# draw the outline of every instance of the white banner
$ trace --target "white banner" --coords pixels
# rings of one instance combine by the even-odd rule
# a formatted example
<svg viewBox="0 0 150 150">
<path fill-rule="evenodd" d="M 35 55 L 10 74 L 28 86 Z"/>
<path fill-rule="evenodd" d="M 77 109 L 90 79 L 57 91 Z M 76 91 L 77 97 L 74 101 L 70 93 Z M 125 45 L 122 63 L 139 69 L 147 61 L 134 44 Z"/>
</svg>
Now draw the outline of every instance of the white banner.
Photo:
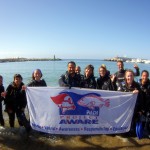
<svg viewBox="0 0 150 150">
<path fill-rule="evenodd" d="M 33 129 L 44 132 L 48 133 L 57 134 L 70 134 L 74 135 L 91 134 L 109 134 L 129 132 L 130 128 L 131 122 L 134 110 L 137 94 L 134 94 L 125 92 L 107 91 L 88 89 L 73 88 L 69 89 L 68 88 L 40 87 L 27 87 L 26 93 L 27 99 L 30 118 L 30 123 Z"/>
</svg>

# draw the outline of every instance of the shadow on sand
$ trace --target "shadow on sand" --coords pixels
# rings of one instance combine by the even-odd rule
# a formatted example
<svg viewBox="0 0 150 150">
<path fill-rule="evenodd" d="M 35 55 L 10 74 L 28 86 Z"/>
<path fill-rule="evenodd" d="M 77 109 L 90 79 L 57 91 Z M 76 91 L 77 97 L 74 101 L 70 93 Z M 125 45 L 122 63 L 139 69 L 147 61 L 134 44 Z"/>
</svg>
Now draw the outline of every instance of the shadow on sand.
<svg viewBox="0 0 150 150">
<path fill-rule="evenodd" d="M 38 133 L 25 138 L 17 134 L 13 135 L 0 135 L 0 149 L 3 150 L 9 149 L 18 150 L 67 150 L 94 150 L 98 150 L 96 149 L 103 150 L 108 150 L 131 149 L 143 149 L 141 148 L 147 149 L 150 145 L 150 140 L 148 139 L 137 140 L 137 138 L 133 137 L 128 138 L 124 138 L 120 136 L 115 136 L 102 135 L 78 136 L 58 135 L 54 135 Z M 126 141 L 122 140 L 126 139 Z"/>
</svg>

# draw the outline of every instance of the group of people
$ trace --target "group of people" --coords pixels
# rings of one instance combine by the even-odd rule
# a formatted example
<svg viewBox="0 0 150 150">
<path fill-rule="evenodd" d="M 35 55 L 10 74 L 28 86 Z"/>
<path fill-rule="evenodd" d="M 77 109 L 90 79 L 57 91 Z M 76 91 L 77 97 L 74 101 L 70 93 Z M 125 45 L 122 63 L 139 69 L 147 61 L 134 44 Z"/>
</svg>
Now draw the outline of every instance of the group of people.
<svg viewBox="0 0 150 150">
<path fill-rule="evenodd" d="M 1 125 L 0 129 L 4 129 L 5 124 L 3 116 L 2 107 L 2 101 L 4 101 L 5 107 L 5 112 L 7 112 L 9 119 L 9 124 L 12 132 L 14 132 L 15 120 L 15 115 L 16 115 L 20 129 L 25 128 L 27 133 L 29 133 L 31 129 L 31 127 L 29 121 L 26 117 L 25 113 L 25 109 L 27 104 L 26 96 L 25 92 L 26 86 L 24 85 L 22 76 L 19 74 L 15 74 L 13 80 L 13 82 L 9 84 L 5 92 L 3 82 L 3 78 L 4 77 L 0 76 L 0 114 L 0 125 Z M 32 87 L 47 86 L 47 85 L 44 79 L 42 79 L 42 73 L 40 69 L 36 69 L 32 74 L 32 81 L 29 83 L 27 85 L 28 86 Z"/>
<path fill-rule="evenodd" d="M 134 112 L 132 124 L 132 128 L 135 128 L 135 123 L 138 117 L 141 115 L 147 116 L 150 112 L 150 86 L 149 73 L 146 69 L 141 72 L 141 78 L 138 83 L 134 80 L 134 76 L 139 76 L 140 72 L 137 65 L 134 66 L 135 72 L 128 70 L 124 69 L 124 64 L 121 60 L 117 62 L 118 70 L 115 74 L 111 74 L 104 64 L 101 65 L 98 70 L 99 72 L 99 77 L 96 79 L 94 75 L 94 66 L 90 64 L 85 67 L 84 74 L 81 74 L 81 70 L 80 66 L 76 66 L 76 63 L 73 61 L 68 62 L 67 67 L 67 71 L 59 77 L 58 83 L 62 87 L 69 87 L 69 88 L 73 87 L 86 88 L 104 90 L 118 91 L 127 92 L 132 92 L 138 94 Z M 31 129 L 30 124 L 25 115 L 24 111 L 27 104 L 26 96 L 25 92 L 26 86 L 38 87 L 47 86 L 47 85 L 44 79 L 42 79 L 42 73 L 40 69 L 36 69 L 32 74 L 32 80 L 28 85 L 24 85 L 22 76 L 19 74 L 15 74 L 13 82 L 7 87 L 6 92 L 4 89 L 3 82 L 3 78 L 1 75 L 0 77 L 0 125 L 4 128 L 5 124 L 3 117 L 2 106 L 2 101 L 4 101 L 5 106 L 5 110 L 8 114 L 10 127 L 14 129 L 15 113 L 18 120 L 20 127 L 24 126 L 27 132 L 30 132 Z M 150 124 L 147 124 L 147 129 L 150 135 Z"/>
<path fill-rule="evenodd" d="M 103 63 L 99 68 L 99 77 L 95 80 L 94 73 L 94 66 L 92 65 L 91 64 L 85 67 L 84 74 L 81 74 L 81 70 L 80 66 L 76 66 L 75 62 L 72 61 L 68 63 L 68 69 L 65 74 L 61 75 L 60 79 L 59 80 L 59 85 L 65 87 L 74 87 L 87 88 L 103 90 L 119 91 L 124 92 L 130 92 L 135 93 L 137 94 L 137 98 L 134 111 L 131 127 L 131 131 L 134 132 L 135 131 L 136 123 L 142 115 L 146 117 L 150 116 L 150 86 L 149 73 L 146 69 L 141 72 L 141 77 L 138 83 L 134 80 L 134 76 L 140 76 L 139 66 L 135 65 L 134 64 L 135 72 L 132 71 L 134 70 L 128 69 L 124 69 L 124 65 L 123 61 L 119 60 L 118 62 L 117 60 L 118 71 L 114 74 L 110 74 L 110 73 L 109 69 L 108 71 L 106 67 Z M 144 125 L 149 133 L 147 134 L 150 134 L 150 122 L 144 124 Z"/>
</svg>

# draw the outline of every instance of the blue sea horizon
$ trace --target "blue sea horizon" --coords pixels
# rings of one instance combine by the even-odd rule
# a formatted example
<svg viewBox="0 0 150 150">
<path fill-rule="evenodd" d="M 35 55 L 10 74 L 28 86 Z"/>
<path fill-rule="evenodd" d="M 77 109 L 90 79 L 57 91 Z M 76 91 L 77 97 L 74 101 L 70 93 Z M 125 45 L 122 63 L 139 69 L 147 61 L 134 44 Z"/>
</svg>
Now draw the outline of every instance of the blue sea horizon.
<svg viewBox="0 0 150 150">
<path fill-rule="evenodd" d="M 28 84 L 31 80 L 31 77 L 34 70 L 38 68 L 41 69 L 41 70 L 43 74 L 43 80 L 44 78 L 48 86 L 55 87 L 59 86 L 58 83 L 58 81 L 62 73 L 63 75 L 67 69 L 67 63 L 70 61 L 75 61 L 76 65 L 80 66 L 81 68 L 81 73 L 84 74 L 84 70 L 85 68 L 88 64 L 92 64 L 94 67 L 94 73 L 96 78 L 99 77 L 98 68 L 102 65 L 100 64 L 104 64 L 108 67 L 107 68 L 111 73 L 112 74 L 116 72 L 117 71 L 117 67 L 116 62 L 106 61 L 98 59 L 63 59 L 60 61 L 35 61 L 15 62 L 10 62 L 0 63 L 0 75 L 4 76 L 3 77 L 3 84 L 5 88 L 13 81 L 13 78 L 14 74 L 18 73 L 22 75 L 24 84 Z M 145 64 L 139 63 L 138 65 L 141 71 L 145 69 L 149 71 L 150 70 L 150 66 L 149 64 Z M 135 69 L 133 67 L 134 63 L 127 63 L 125 62 L 124 64 L 125 68 L 130 69 Z M 139 77 L 135 79 L 138 80 Z"/>
</svg>

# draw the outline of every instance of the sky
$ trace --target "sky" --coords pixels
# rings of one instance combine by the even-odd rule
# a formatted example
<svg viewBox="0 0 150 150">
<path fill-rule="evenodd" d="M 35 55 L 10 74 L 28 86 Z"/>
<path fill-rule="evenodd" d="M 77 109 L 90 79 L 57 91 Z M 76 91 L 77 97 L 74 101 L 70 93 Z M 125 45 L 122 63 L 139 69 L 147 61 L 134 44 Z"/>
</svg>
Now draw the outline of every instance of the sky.
<svg viewBox="0 0 150 150">
<path fill-rule="evenodd" d="M 57 58 L 66 59 L 100 59 L 111 58 L 117 56 L 124 56 L 134 58 L 150 59 L 150 0 L 0 0 L 0 58 L 20 57 L 31 58 L 53 58 L 54 54 Z"/>
</svg>

